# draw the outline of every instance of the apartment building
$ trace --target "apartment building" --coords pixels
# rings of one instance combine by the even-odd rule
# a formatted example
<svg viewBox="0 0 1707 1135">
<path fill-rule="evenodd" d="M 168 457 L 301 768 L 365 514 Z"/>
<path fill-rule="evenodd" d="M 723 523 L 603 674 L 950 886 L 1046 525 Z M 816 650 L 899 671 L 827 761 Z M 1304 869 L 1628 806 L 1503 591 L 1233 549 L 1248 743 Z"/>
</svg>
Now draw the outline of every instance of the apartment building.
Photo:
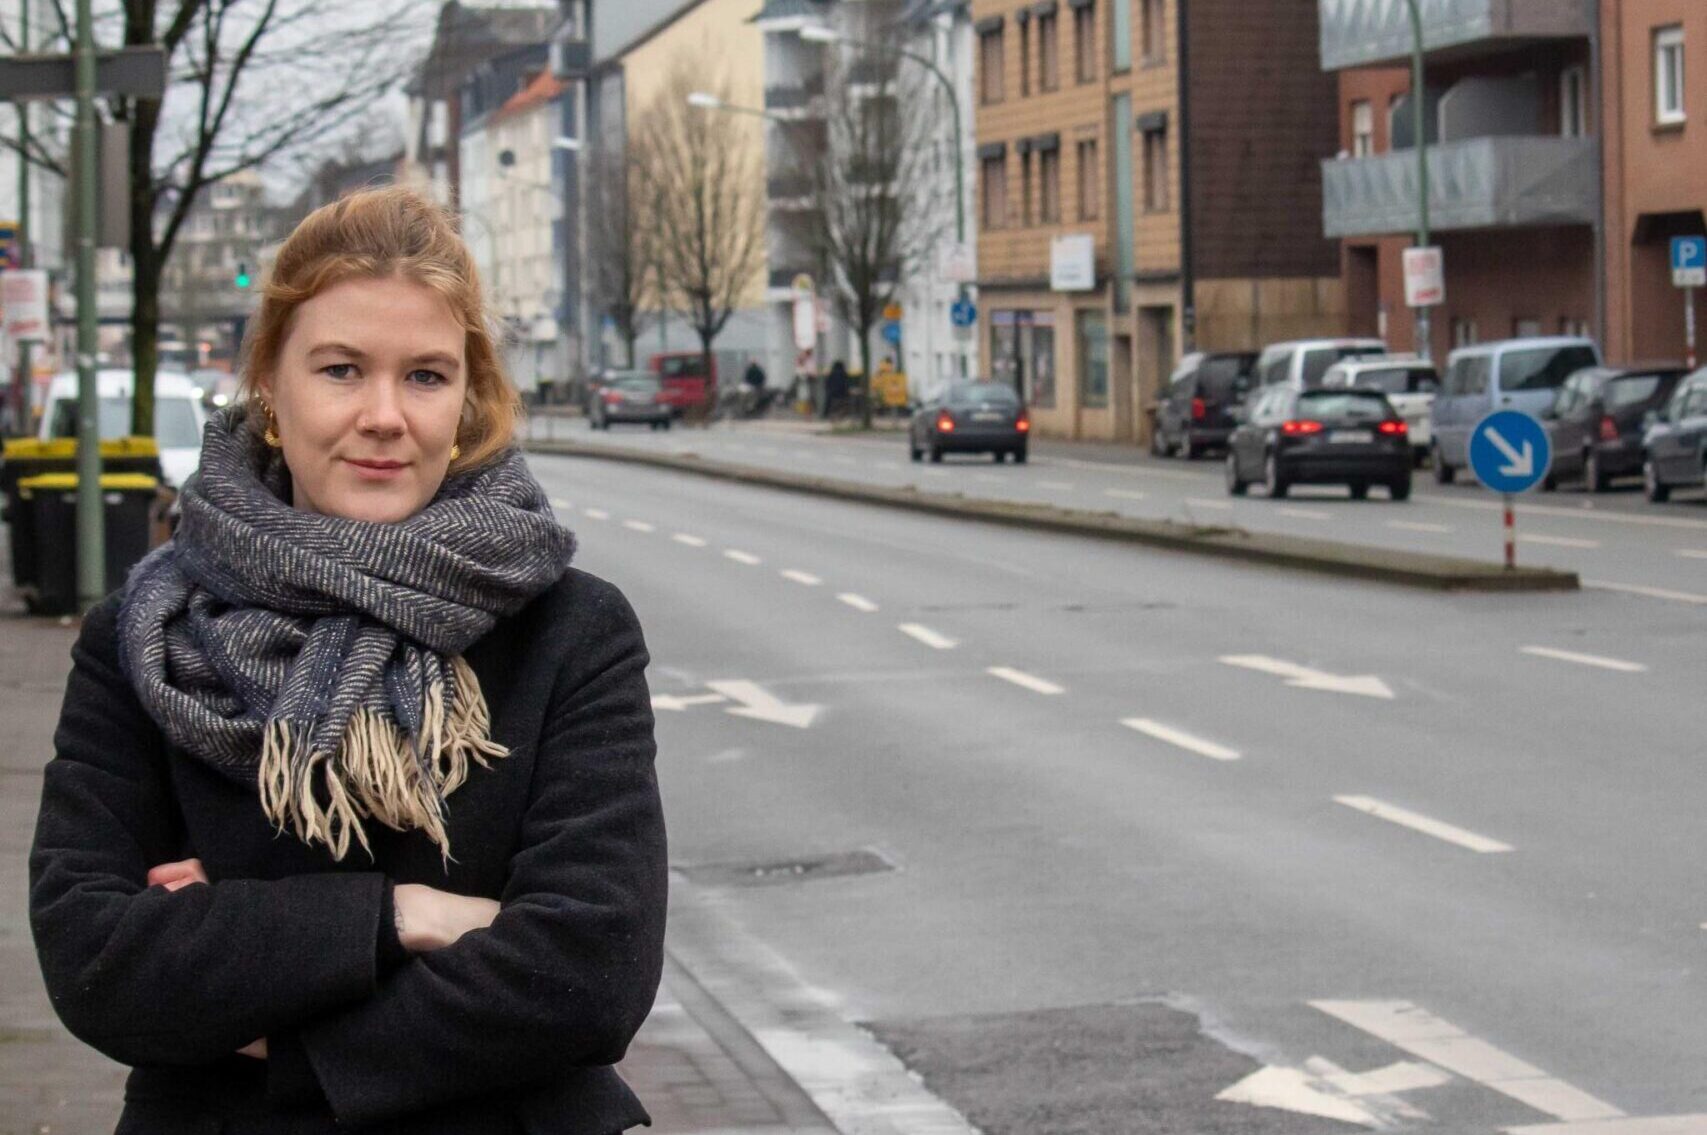
<svg viewBox="0 0 1707 1135">
<path fill-rule="evenodd" d="M 982 364 L 987 374 L 1015 385 L 1028 400 L 1040 435 L 1136 442 L 1146 440 L 1151 406 L 1182 350 L 1253 348 L 1280 338 L 1339 332 L 1346 319 L 1336 250 L 1315 225 L 1322 197 L 1318 157 L 1334 149 L 1335 84 L 1320 73 L 1315 10 L 1275 0 L 973 0 L 974 31 L 978 34 L 977 112 L 979 325 Z"/>
</svg>

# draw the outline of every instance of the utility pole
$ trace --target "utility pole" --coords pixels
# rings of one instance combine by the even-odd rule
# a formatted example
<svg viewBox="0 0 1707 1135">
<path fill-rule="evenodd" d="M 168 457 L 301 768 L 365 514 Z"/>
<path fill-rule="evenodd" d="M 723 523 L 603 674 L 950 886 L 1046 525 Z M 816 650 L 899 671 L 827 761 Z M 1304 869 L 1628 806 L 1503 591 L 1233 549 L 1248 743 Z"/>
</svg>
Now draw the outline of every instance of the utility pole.
<svg viewBox="0 0 1707 1135">
<path fill-rule="evenodd" d="M 86 609 L 99 601 L 105 590 L 105 552 L 103 508 L 99 480 L 101 468 L 99 417 L 100 410 L 96 362 L 97 342 L 96 271 L 98 144 L 95 104 L 97 65 L 90 0 L 76 0 L 75 79 L 76 105 L 75 133 L 77 271 L 76 276 L 78 320 L 76 358 L 78 377 L 77 498 L 77 590 L 80 608 Z"/>
<path fill-rule="evenodd" d="M 1423 30 L 1418 0 L 1407 0 L 1413 36 L 1412 57 L 1412 78 L 1413 126 L 1417 156 L 1419 205 L 1417 237 L 1417 248 L 1430 247 L 1430 194 L 1427 149 L 1425 104 L 1426 98 Z M 1418 355 L 1425 361 L 1431 359 L 1432 347 L 1430 309 L 1425 304 L 1414 309 Z"/>
<path fill-rule="evenodd" d="M 31 114 L 29 100 L 19 100 L 16 104 L 19 120 L 19 210 L 17 234 L 17 266 L 21 269 L 34 268 L 31 244 L 29 144 L 31 140 L 30 126 Z M 16 419 L 20 433 L 29 433 L 31 399 L 33 339 L 24 338 L 19 341 L 18 366 L 14 383 L 14 396 Z M 20 16 L 19 51 L 25 54 L 29 52 L 30 29 L 29 23 L 32 0 L 22 0 Z"/>
</svg>

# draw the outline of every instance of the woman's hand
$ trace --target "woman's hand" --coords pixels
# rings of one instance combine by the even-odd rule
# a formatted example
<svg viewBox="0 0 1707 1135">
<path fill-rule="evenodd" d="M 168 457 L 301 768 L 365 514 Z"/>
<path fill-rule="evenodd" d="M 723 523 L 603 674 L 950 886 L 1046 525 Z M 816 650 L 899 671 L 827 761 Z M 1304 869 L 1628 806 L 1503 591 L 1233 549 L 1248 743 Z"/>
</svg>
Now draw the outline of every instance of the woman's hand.
<svg viewBox="0 0 1707 1135">
<path fill-rule="evenodd" d="M 403 946 L 413 953 L 427 952 L 449 946 L 469 931 L 489 927 L 499 911 L 499 903 L 493 900 L 454 894 L 418 884 L 397 884 L 394 889 L 394 906 L 399 936 Z"/>
<path fill-rule="evenodd" d="M 185 860 L 160 864 L 150 869 L 147 874 L 147 886 L 162 885 L 170 892 L 195 883 L 209 884 L 210 881 L 198 857 Z"/>
<path fill-rule="evenodd" d="M 252 1057 L 258 1059 L 268 1059 L 267 1041 L 264 1037 L 237 1050 L 238 1054 Z"/>
</svg>

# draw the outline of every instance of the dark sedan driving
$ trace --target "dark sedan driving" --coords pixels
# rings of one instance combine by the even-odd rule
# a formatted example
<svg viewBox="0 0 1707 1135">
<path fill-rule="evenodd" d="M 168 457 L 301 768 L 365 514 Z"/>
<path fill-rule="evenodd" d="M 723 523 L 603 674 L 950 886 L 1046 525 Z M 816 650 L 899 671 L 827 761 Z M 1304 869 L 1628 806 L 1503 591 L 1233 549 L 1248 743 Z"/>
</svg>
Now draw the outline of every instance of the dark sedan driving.
<svg viewBox="0 0 1707 1135">
<path fill-rule="evenodd" d="M 1407 424 L 1382 393 L 1371 390 L 1313 390 L 1300 392 L 1284 386 L 1268 389 L 1256 401 L 1230 440 L 1226 468 L 1226 484 L 1231 495 L 1244 495 L 1249 484 L 1263 483 L 1270 498 L 1284 497 L 1293 484 L 1346 484 L 1355 500 L 1365 498 L 1372 483 L 1384 485 L 1396 502 L 1408 499 L 1411 491 L 1411 455 Z"/>
<path fill-rule="evenodd" d="M 909 433 L 909 448 L 912 461 L 921 461 L 927 452 L 932 462 L 940 462 L 947 452 L 991 453 L 998 464 L 1009 454 L 1017 464 L 1026 462 L 1030 423 L 1029 414 L 1015 392 L 1006 385 L 990 381 L 954 382 L 939 400 L 925 405 L 912 416 Z"/>
</svg>

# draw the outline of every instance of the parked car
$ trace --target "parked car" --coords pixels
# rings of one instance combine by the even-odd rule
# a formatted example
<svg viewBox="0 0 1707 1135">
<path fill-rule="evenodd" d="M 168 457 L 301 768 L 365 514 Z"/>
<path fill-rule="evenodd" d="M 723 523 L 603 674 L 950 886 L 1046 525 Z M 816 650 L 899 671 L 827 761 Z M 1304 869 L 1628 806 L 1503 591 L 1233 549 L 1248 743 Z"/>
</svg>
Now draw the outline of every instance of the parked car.
<svg viewBox="0 0 1707 1135">
<path fill-rule="evenodd" d="M 1206 449 L 1224 447 L 1236 424 L 1229 411 L 1241 402 L 1253 383 L 1255 352 L 1195 352 L 1185 356 L 1171 377 L 1158 410 L 1150 448 L 1156 456 L 1167 456 L 1177 452 L 1193 459 Z"/>
<path fill-rule="evenodd" d="M 946 452 L 968 452 L 991 453 L 998 464 L 1009 454 L 1018 463 L 1026 463 L 1030 425 L 1029 413 L 1011 386 L 993 381 L 981 380 L 952 383 L 938 400 L 922 407 L 912 415 L 909 430 L 909 450 L 912 461 L 920 461 L 928 451 L 931 462 L 940 462 Z"/>
<path fill-rule="evenodd" d="M 1559 389 L 1574 372 L 1602 364 L 1599 349 L 1591 339 L 1570 337 L 1512 339 L 1459 348 L 1449 355 L 1442 387 L 1433 404 L 1431 454 L 1435 479 L 1442 484 L 1452 483 L 1458 470 L 1468 464 L 1468 437 L 1481 418 L 1498 409 L 1516 409 L 1541 417 L 1552 405 Z"/>
<path fill-rule="evenodd" d="M 163 477 L 169 485 L 180 488 L 199 465 L 201 437 L 206 415 L 197 386 L 183 373 L 161 370 L 156 373 L 154 427 Z M 131 369 L 101 369 L 97 373 L 99 435 L 105 440 L 130 436 L 134 374 Z M 52 378 L 39 428 L 40 441 L 78 436 L 78 375 L 68 371 Z"/>
<path fill-rule="evenodd" d="M 1412 489 L 1412 458 L 1406 423 L 1384 394 L 1373 390 L 1351 389 L 1298 391 L 1282 384 L 1263 391 L 1231 438 L 1226 464 L 1226 482 L 1230 495 L 1244 495 L 1249 484 L 1263 482 L 1271 499 L 1284 497 L 1293 484 L 1348 484 L 1353 499 L 1365 499 L 1372 484 L 1385 485 L 1394 501 L 1407 500 Z"/>
<path fill-rule="evenodd" d="M 702 408 L 708 411 L 715 405 L 718 385 L 717 364 L 715 356 L 710 359 L 710 372 L 706 371 L 706 358 L 699 352 L 656 353 L 649 359 L 649 370 L 661 382 L 664 401 L 678 417 L 690 409 Z"/>
<path fill-rule="evenodd" d="M 1647 499 L 1657 503 L 1666 501 L 1674 489 L 1707 488 L 1707 368 L 1694 371 L 1678 383 L 1666 408 L 1660 412 L 1650 412 L 1645 423 L 1643 474 Z"/>
<path fill-rule="evenodd" d="M 1334 363 L 1347 359 L 1386 356 L 1390 351 L 1381 339 L 1346 338 L 1332 339 L 1297 340 L 1272 344 L 1262 351 L 1256 363 L 1256 373 L 1259 384 L 1264 387 L 1285 384 L 1298 391 L 1317 388 L 1326 372 Z"/>
<path fill-rule="evenodd" d="M 654 430 L 670 428 L 674 415 L 673 410 L 666 400 L 663 386 L 654 375 L 644 372 L 631 372 L 611 377 L 593 397 L 589 417 L 590 428 L 607 431 L 613 423 L 630 423 L 647 425 Z"/>
<path fill-rule="evenodd" d="M 1560 387 L 1554 403 L 1545 416 L 1551 444 L 1552 462 L 1546 484 L 1550 489 L 1559 481 L 1580 479 L 1588 492 L 1606 492 L 1615 477 L 1641 474 L 1643 462 L 1643 423 L 1648 414 L 1666 406 L 1686 371 L 1675 362 L 1621 367 L 1595 367 L 1576 372 Z"/>
<path fill-rule="evenodd" d="M 1409 356 L 1396 355 L 1384 358 L 1349 360 L 1334 364 L 1323 377 L 1322 389 L 1373 389 L 1382 392 L 1406 422 L 1415 464 L 1420 465 L 1427 456 L 1432 436 L 1431 409 L 1440 385 L 1438 372 L 1432 363 Z"/>
</svg>

